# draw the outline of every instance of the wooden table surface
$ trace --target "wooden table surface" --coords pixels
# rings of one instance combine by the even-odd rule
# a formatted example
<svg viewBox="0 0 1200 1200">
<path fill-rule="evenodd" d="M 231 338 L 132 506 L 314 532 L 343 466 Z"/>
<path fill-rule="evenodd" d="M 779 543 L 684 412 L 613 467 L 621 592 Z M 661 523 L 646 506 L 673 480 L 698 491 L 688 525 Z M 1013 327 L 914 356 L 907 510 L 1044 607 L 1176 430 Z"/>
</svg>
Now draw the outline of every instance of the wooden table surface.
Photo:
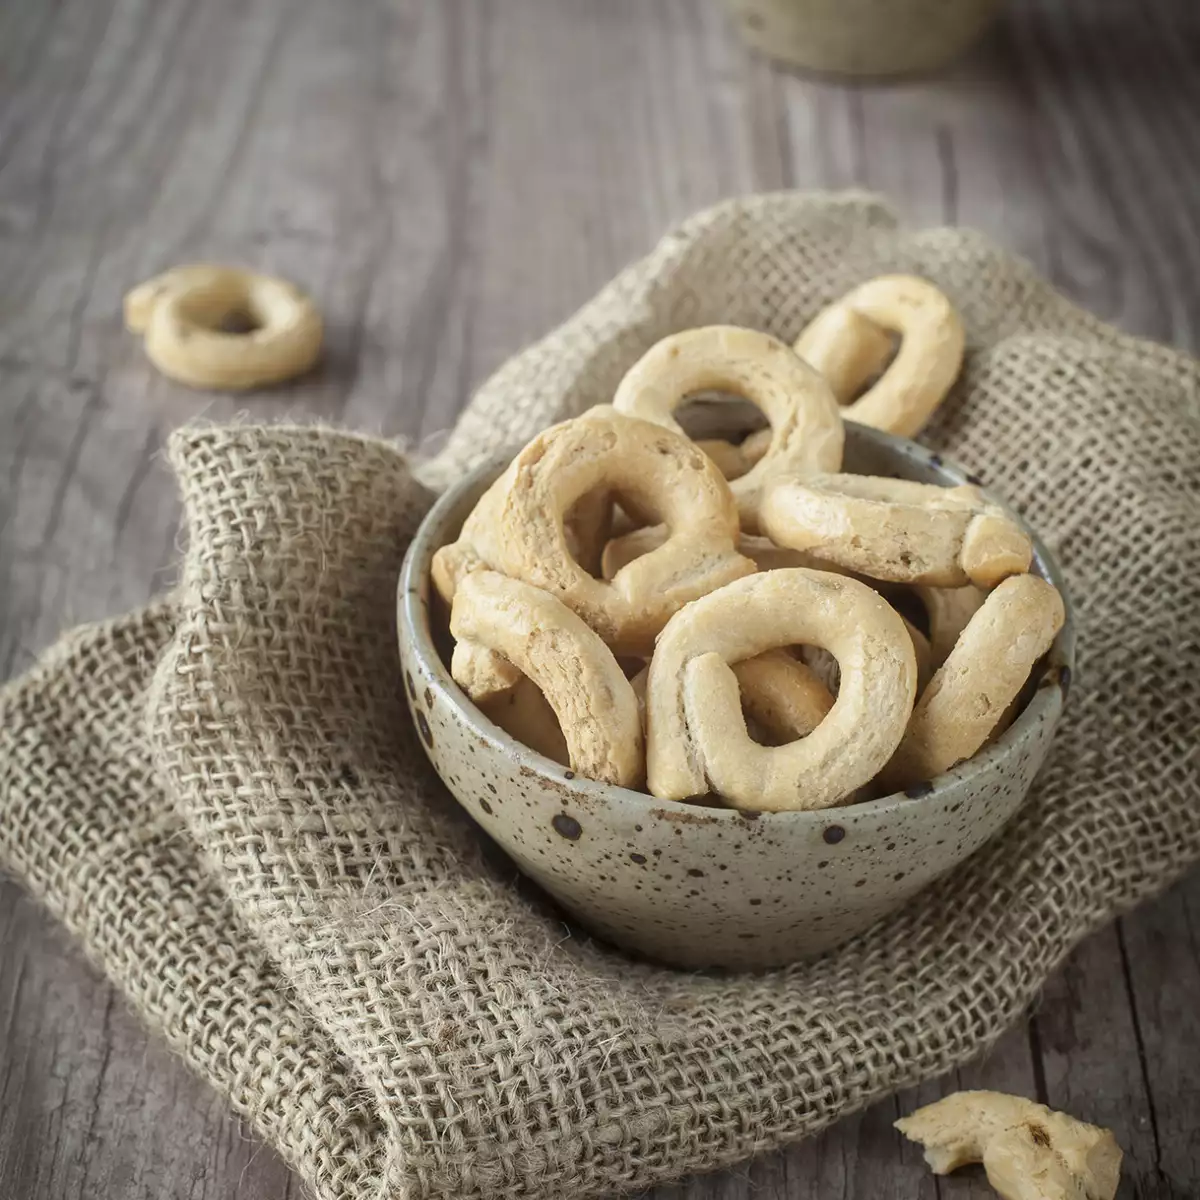
<svg viewBox="0 0 1200 1200">
<path fill-rule="evenodd" d="M 158 450 L 168 429 L 193 416 L 312 414 L 390 435 L 425 439 L 448 427 L 473 387 L 509 353 L 558 322 L 679 217 L 722 197 L 759 188 L 864 186 L 889 194 L 910 223 L 971 223 L 1032 260 L 1070 295 L 1125 328 L 1194 349 L 1200 337 L 1200 7 L 1190 0 L 1013 0 L 989 40 L 948 75 L 920 83 L 857 89 L 791 76 L 744 52 L 714 0 L 42 0 L 0 1 L 0 678 L 22 671 L 63 627 L 139 605 L 171 575 L 178 507 Z M 1023 1091 L 1114 1128 L 1127 1155 L 1122 1197 L 1200 1197 L 1200 872 L 1088 941 L 1050 981 L 1032 1015 L 982 1065 L 882 1105 L 789 1152 L 661 1193 L 662 1197 L 966 1198 L 990 1194 L 978 1170 L 935 1183 L 889 1126 L 897 1111 L 960 1084 Z M 52 922 L 10 882 L 0 885 L 0 1190 L 2 1200 L 279 1200 L 303 1189 L 137 1021 Z M 268 267 L 309 287 L 329 318 L 327 366 L 302 385 L 241 401 L 192 393 L 158 378 L 121 325 L 122 292 L 163 266 L 196 258 Z"/>
</svg>

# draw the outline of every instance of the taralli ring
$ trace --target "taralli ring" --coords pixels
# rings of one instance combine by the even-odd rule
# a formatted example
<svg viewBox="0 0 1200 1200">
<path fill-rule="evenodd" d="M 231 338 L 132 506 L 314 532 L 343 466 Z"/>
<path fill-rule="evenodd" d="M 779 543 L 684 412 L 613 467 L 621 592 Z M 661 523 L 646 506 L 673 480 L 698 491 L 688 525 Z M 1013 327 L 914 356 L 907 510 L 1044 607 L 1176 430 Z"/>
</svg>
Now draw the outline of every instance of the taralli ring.
<svg viewBox="0 0 1200 1200">
<path fill-rule="evenodd" d="M 942 487 L 883 477 L 842 474 L 821 477 L 777 480 L 764 494 L 760 515 L 764 532 L 781 545 L 810 553 L 854 572 L 879 580 L 958 587 L 971 583 L 989 588 L 1008 576 L 1028 571 L 1032 558 L 1031 538 L 999 508 L 988 503 L 974 486 Z"/>
<path fill-rule="evenodd" d="M 780 745 L 806 736 L 824 720 L 836 701 L 830 691 L 811 669 L 784 649 L 774 649 L 731 665 L 737 680 L 744 712 L 763 732 Z"/>
<path fill-rule="evenodd" d="M 920 696 L 906 732 L 895 755 L 881 775 L 881 784 L 892 791 L 934 778 L 978 752 L 1020 692 L 1036 662 L 1047 652 L 1066 620 L 1062 598 L 1051 584 L 1032 574 L 1006 580 L 990 593 L 970 620 L 951 653 Z"/>
<path fill-rule="evenodd" d="M 948 393 L 961 369 L 965 342 L 962 323 L 946 296 L 930 283 L 914 276 L 883 276 L 864 283 L 821 312 L 800 335 L 795 344 L 796 351 L 829 380 L 834 392 L 844 403 L 882 367 L 891 348 L 887 330 L 900 336 L 899 350 L 879 379 L 843 411 L 845 418 L 911 438 L 918 433 Z"/>
<path fill-rule="evenodd" d="M 752 575 L 690 604 L 667 623 L 651 660 L 647 697 L 647 762 L 649 791 L 662 798 L 681 800 L 716 792 L 736 807 L 772 811 L 824 808 L 836 804 L 871 779 L 891 757 L 908 723 L 916 688 L 916 667 L 912 642 L 900 617 L 875 591 L 854 579 L 806 569 L 784 569 Z M 776 748 L 758 745 L 747 734 L 736 675 L 728 665 L 778 647 L 797 644 L 822 646 L 838 658 L 840 690 L 827 716 L 807 737 Z"/>
<path fill-rule="evenodd" d="M 127 293 L 124 304 L 125 324 L 130 331 L 143 335 L 146 354 L 162 374 L 191 387 L 220 390 L 243 390 L 280 383 L 307 372 L 319 358 L 323 333 L 322 320 L 311 299 L 295 286 L 283 280 L 229 267 L 197 265 L 173 268 Z"/>
<path fill-rule="evenodd" d="M 483 565 L 552 592 L 594 629 L 616 654 L 649 656 L 656 636 L 679 607 L 755 570 L 754 563 L 737 552 L 738 518 L 730 488 L 712 461 L 681 434 L 600 406 L 544 432 L 527 445 L 467 519 L 458 542 L 437 552 L 433 573 L 439 590 L 452 590 L 469 571 Z M 580 497 L 600 487 L 659 514 L 671 533 L 662 545 L 620 569 L 608 582 L 591 577 L 572 556 L 564 533 L 564 515 Z"/>
<path fill-rule="evenodd" d="M 458 641 L 482 645 L 510 660 L 541 692 L 557 719 L 568 750 L 571 768 L 586 778 L 626 787 L 639 787 L 643 777 L 643 734 L 636 696 L 612 653 L 586 624 L 550 593 L 491 571 L 476 571 L 465 577 L 458 586 L 451 612 L 451 633 Z"/>
<path fill-rule="evenodd" d="M 971 618 L 983 603 L 987 593 L 971 584 L 957 588 L 942 588 L 919 585 L 915 590 L 928 615 L 930 660 L 935 670 L 946 660 Z"/>
<path fill-rule="evenodd" d="M 660 525 L 641 528 L 612 539 L 605 545 L 601 560 L 601 577 L 610 581 L 624 566 L 667 542 L 668 528 Z M 767 538 L 743 533 L 737 540 L 738 553 L 753 561 L 757 569 L 762 571 L 786 567 L 806 567 L 825 570 L 838 570 L 815 556 L 777 546 Z"/>
<path fill-rule="evenodd" d="M 840 470 L 844 435 L 839 407 L 824 379 L 786 344 L 766 334 L 734 326 L 709 326 L 672 335 L 659 341 L 624 375 L 612 403 L 618 410 L 683 433 L 672 412 L 696 392 L 715 390 L 736 394 L 758 407 L 771 423 L 771 441 L 763 457 L 730 485 L 737 499 L 742 526 L 750 533 L 758 530 L 758 503 L 767 482 L 781 473 L 808 474 Z"/>
</svg>

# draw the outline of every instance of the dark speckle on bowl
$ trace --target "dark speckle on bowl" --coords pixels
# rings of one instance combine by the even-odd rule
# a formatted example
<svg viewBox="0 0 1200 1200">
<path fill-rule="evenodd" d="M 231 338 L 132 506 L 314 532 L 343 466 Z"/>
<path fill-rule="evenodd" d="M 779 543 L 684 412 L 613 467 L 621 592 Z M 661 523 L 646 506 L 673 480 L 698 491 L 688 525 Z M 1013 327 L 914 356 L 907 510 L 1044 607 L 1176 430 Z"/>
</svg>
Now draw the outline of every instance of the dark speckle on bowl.
<svg viewBox="0 0 1200 1200">
<path fill-rule="evenodd" d="M 434 744 L 432 732 L 427 717 L 423 711 L 417 710 L 415 716 L 416 722 L 422 739 L 428 748 L 432 749 Z"/>
<path fill-rule="evenodd" d="M 416 687 L 411 672 L 405 671 L 405 678 L 407 689 L 411 698 L 415 701 L 416 697 Z"/>
<path fill-rule="evenodd" d="M 423 696 L 426 709 L 432 709 L 433 699 L 433 693 L 431 687 L 426 687 Z"/>
<path fill-rule="evenodd" d="M 839 843 L 845 838 L 846 834 L 845 828 L 837 824 L 826 827 L 823 833 L 823 838 L 826 843 L 831 844 L 835 844 Z"/>
<path fill-rule="evenodd" d="M 557 833 L 568 840 L 578 840 L 582 832 L 582 828 L 578 820 L 566 813 L 558 813 L 552 819 L 552 826 Z"/>
</svg>

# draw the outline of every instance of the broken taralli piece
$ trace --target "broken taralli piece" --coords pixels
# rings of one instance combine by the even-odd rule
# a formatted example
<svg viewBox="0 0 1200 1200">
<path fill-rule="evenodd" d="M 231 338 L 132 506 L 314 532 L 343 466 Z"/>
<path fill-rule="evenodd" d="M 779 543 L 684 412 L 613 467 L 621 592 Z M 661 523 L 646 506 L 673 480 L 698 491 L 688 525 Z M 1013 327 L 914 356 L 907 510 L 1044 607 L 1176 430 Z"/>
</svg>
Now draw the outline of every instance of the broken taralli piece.
<svg viewBox="0 0 1200 1200">
<path fill-rule="evenodd" d="M 544 431 L 530 442 L 484 496 L 468 518 L 457 542 L 438 551 L 433 562 L 434 581 L 443 595 L 479 567 L 487 567 L 552 592 L 596 631 L 616 654 L 648 656 L 662 627 L 682 605 L 754 570 L 753 562 L 737 553 L 738 517 L 731 490 L 714 463 L 683 435 L 603 406 Z M 665 543 L 617 571 L 609 581 L 595 579 L 572 557 L 564 529 L 564 516 L 582 496 L 601 488 L 660 513 L 671 533 Z"/>
<path fill-rule="evenodd" d="M 713 791 L 738 808 L 774 811 L 823 808 L 837 803 L 876 775 L 896 749 L 911 712 L 917 682 L 913 644 L 899 615 L 873 590 L 857 580 L 809 569 L 783 569 L 752 575 L 693 602 L 673 617 L 661 634 L 650 665 L 647 695 L 647 762 L 649 791 L 660 798 L 683 800 Z M 789 645 L 817 645 L 832 651 L 840 665 L 839 692 L 831 710 L 808 736 L 778 748 L 755 744 L 745 728 L 737 677 L 729 665 Z"/>
<path fill-rule="evenodd" d="M 612 653 L 587 625 L 551 593 L 491 571 L 474 571 L 461 580 L 452 605 L 450 629 L 457 642 L 482 645 L 511 661 L 540 691 L 554 713 L 566 743 L 572 769 L 586 778 L 627 787 L 639 787 L 643 777 L 643 734 L 636 696 Z"/>
<path fill-rule="evenodd" d="M 968 1091 L 952 1094 L 895 1122 L 895 1127 L 908 1138 L 923 1145 L 927 1163 L 935 1175 L 945 1175 L 964 1165 L 982 1162 L 989 1182 L 1003 1200 L 1114 1200 L 1119 1183 L 1122 1152 L 1111 1131 L 1094 1126 L 1025 1098 L 989 1091 Z"/>
<path fill-rule="evenodd" d="M 987 502 L 974 486 L 943 487 L 877 476 L 839 474 L 777 480 L 764 494 L 760 514 L 763 530 L 780 545 L 812 554 L 851 571 L 879 580 L 957 587 L 970 583 L 989 588 L 1008 576 L 1028 571 L 1032 558 L 1031 538 L 999 508 Z"/>
<path fill-rule="evenodd" d="M 919 698 L 896 755 L 881 774 L 880 783 L 890 791 L 898 791 L 914 783 L 929 780 L 977 753 L 1018 697 L 1036 662 L 1047 652 L 1066 620 L 1062 598 L 1053 585 L 1035 575 L 1022 575 L 1003 581 L 985 600 L 968 623 L 955 646 Z"/>
<path fill-rule="evenodd" d="M 821 312 L 800 335 L 795 344 L 796 351 L 826 377 L 841 403 L 846 403 L 884 365 L 891 348 L 888 332 L 899 335 L 900 345 L 894 359 L 862 396 L 847 405 L 843 415 L 848 419 L 907 437 L 915 437 L 944 399 L 961 370 L 965 341 L 962 323 L 946 296 L 929 282 L 913 276 L 894 275 L 869 280 Z"/>
<path fill-rule="evenodd" d="M 124 300 L 124 320 L 129 331 L 143 335 L 146 354 L 162 374 L 191 387 L 219 390 L 244 390 L 284 382 L 308 371 L 320 355 L 324 325 L 311 299 L 296 286 L 284 280 L 234 268 L 211 265 L 175 267 L 129 291 Z"/>
<path fill-rule="evenodd" d="M 731 484 L 745 531 L 758 532 L 758 503 L 765 485 L 778 474 L 808 474 L 840 470 L 845 436 L 839 407 L 824 379 L 786 344 L 764 333 L 735 326 L 708 326 L 671 335 L 655 344 L 622 378 L 613 401 L 614 408 L 683 434 L 672 412 L 697 392 L 716 390 L 740 396 L 760 409 L 771 424 L 771 441 L 762 458 Z"/>
</svg>

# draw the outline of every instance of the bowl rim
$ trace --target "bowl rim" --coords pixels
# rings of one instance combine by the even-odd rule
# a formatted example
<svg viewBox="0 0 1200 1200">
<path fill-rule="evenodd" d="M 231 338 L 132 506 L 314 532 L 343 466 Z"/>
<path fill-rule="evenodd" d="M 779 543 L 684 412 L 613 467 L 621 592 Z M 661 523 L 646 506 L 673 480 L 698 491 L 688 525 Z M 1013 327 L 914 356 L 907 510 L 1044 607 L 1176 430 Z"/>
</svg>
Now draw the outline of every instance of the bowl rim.
<svg viewBox="0 0 1200 1200">
<path fill-rule="evenodd" d="M 457 716 L 479 740 L 529 769 L 556 788 L 568 787 L 583 797 L 697 817 L 720 821 L 742 821 L 751 810 L 700 806 L 584 778 L 522 744 L 491 722 L 456 683 L 436 650 L 429 622 L 431 580 L 419 562 L 449 513 L 459 506 L 462 496 L 488 475 L 495 479 L 521 448 L 517 445 L 491 455 L 440 494 L 419 525 L 404 556 L 397 587 L 397 637 L 412 652 Z M 946 477 L 950 482 L 977 486 L 989 502 L 998 505 L 1031 536 L 1037 573 L 1053 584 L 1064 598 L 1065 622 L 1046 656 L 1046 671 L 1058 668 L 1057 686 L 1038 685 L 1024 708 L 1004 733 L 978 753 L 948 771 L 904 791 L 850 805 L 801 810 L 752 810 L 760 818 L 826 827 L 832 815 L 845 822 L 871 816 L 882 816 L 932 798 L 933 794 L 995 768 L 1012 754 L 1025 731 L 1048 720 L 1053 727 L 1060 721 L 1075 664 L 1074 605 L 1060 565 L 1033 528 L 1001 498 L 992 493 L 977 476 L 917 442 L 847 420 L 847 439 L 860 439 L 885 452 L 896 453 Z M 445 541 L 427 549 L 429 558 Z"/>
</svg>

